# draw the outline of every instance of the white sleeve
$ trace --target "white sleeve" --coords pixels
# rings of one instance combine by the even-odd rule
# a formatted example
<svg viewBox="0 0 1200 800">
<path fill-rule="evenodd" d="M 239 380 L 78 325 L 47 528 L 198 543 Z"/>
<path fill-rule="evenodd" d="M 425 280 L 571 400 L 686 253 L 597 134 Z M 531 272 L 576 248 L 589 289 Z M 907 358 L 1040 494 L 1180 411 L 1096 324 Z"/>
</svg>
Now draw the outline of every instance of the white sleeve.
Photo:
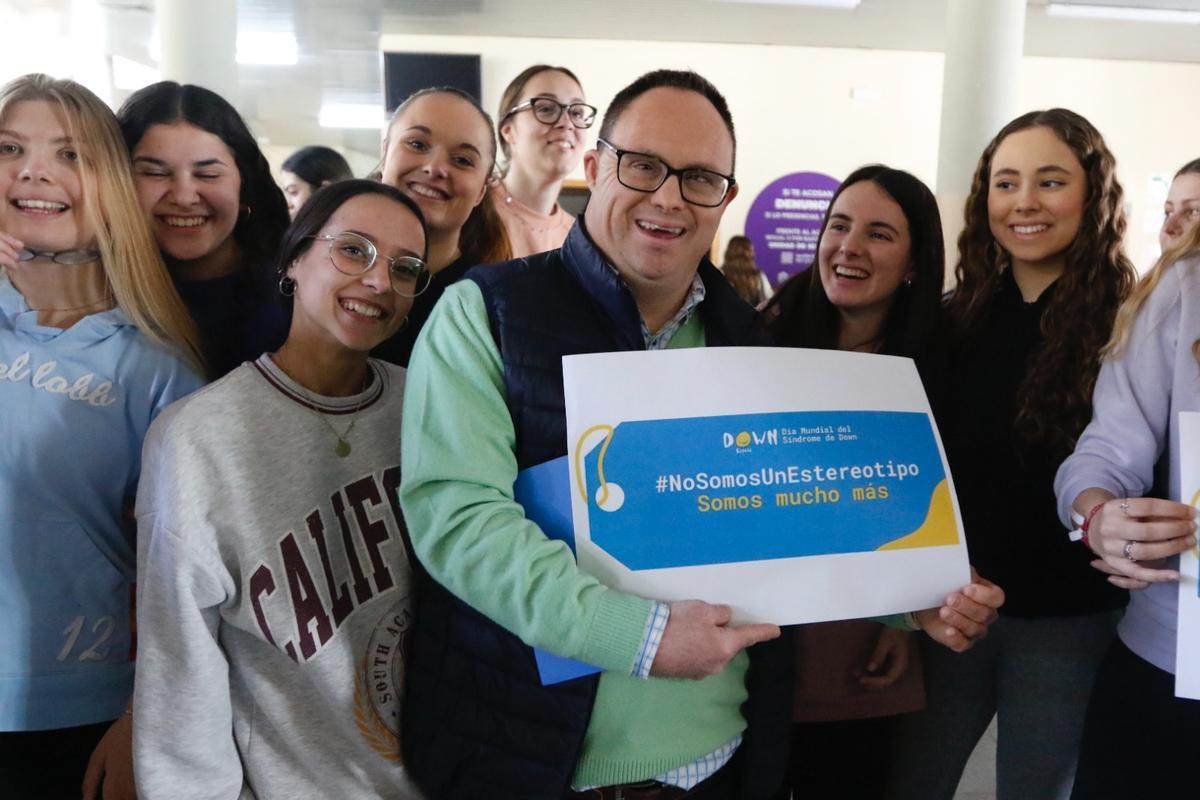
<svg viewBox="0 0 1200 800">
<path fill-rule="evenodd" d="M 145 468 L 138 498 L 138 533 L 139 541 L 137 619 L 139 640 L 134 697 L 134 765 L 139 797 L 149 800 L 234 800 L 241 793 L 243 782 L 241 763 L 234 741 L 228 664 L 219 642 L 220 606 L 232 594 L 232 582 L 214 552 L 191 546 L 182 534 L 169 528 L 169 510 L 178 508 L 183 499 L 171 490 L 175 474 L 157 446 L 163 432 L 160 425 L 146 440 Z"/>
</svg>

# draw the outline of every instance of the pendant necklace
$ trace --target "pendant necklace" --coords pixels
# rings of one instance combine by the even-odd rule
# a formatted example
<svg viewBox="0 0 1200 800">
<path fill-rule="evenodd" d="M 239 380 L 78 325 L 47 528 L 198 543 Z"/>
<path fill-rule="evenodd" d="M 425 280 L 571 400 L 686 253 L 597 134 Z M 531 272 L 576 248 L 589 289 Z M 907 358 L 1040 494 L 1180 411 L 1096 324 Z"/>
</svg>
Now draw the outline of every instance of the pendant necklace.
<svg viewBox="0 0 1200 800">
<path fill-rule="evenodd" d="M 361 392 L 363 396 L 355 408 L 350 422 L 345 431 L 339 433 L 332 423 L 327 419 L 325 414 L 310 406 L 306 406 L 324 423 L 335 436 L 337 441 L 333 452 L 340 458 L 346 458 L 351 454 L 352 448 L 348 438 L 355 426 L 359 412 L 367 400 L 366 392 L 371 380 L 371 370 L 368 365 Z"/>
<path fill-rule="evenodd" d="M 533 213 L 537 213 L 515 199 L 507 189 L 503 182 L 499 180 L 498 185 L 503 194 L 506 205 L 512 207 L 515 202 L 520 208 L 513 208 L 513 217 L 525 228 L 535 233 L 545 233 L 551 230 L 555 226 L 541 226 L 535 225 L 526 219 L 522 209 L 527 209 Z"/>
</svg>

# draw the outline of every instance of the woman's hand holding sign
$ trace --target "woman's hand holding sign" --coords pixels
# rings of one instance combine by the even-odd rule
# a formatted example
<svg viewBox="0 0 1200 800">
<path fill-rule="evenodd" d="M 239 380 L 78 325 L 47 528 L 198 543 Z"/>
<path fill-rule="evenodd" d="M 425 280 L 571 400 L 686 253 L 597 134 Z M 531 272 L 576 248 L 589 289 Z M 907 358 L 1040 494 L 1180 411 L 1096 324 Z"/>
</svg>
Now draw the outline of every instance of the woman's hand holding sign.
<svg viewBox="0 0 1200 800">
<path fill-rule="evenodd" d="M 957 652 L 964 652 L 974 645 L 975 641 L 984 637 L 990 624 L 998 617 L 997 610 L 1004 602 L 1004 592 L 1000 587 L 980 577 L 972 567 L 972 582 L 962 589 L 947 596 L 943 606 L 916 612 L 917 621 L 926 634 L 936 641 Z"/>
</svg>

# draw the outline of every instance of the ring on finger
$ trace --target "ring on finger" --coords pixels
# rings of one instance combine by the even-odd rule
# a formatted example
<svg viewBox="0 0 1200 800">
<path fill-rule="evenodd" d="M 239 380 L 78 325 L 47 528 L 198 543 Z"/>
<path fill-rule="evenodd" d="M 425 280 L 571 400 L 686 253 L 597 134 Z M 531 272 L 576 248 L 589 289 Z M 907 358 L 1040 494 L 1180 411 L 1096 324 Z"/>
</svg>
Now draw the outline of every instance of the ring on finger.
<svg viewBox="0 0 1200 800">
<path fill-rule="evenodd" d="M 1126 516 L 1129 516 L 1129 511 L 1130 505 L 1128 500 L 1122 500 L 1119 507 L 1123 512 Z"/>
<path fill-rule="evenodd" d="M 1136 562 L 1137 560 L 1132 553 L 1132 548 L 1135 543 L 1134 541 L 1126 541 L 1123 550 L 1123 554 L 1126 559 L 1132 562 Z"/>
</svg>

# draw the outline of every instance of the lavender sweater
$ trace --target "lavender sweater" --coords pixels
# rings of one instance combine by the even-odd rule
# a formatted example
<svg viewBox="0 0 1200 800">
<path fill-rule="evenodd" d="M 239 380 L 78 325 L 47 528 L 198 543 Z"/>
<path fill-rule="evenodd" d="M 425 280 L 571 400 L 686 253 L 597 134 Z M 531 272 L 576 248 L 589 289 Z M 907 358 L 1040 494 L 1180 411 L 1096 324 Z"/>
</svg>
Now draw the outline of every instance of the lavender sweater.
<svg viewBox="0 0 1200 800">
<path fill-rule="evenodd" d="M 1060 518 L 1069 525 L 1072 503 L 1081 492 L 1095 486 L 1120 496 L 1135 497 L 1151 493 L 1180 501 L 1178 412 L 1200 411 L 1200 366 L 1192 352 L 1193 343 L 1200 337 L 1200 256 L 1192 255 L 1171 266 L 1138 314 L 1126 349 L 1101 367 L 1093 399 L 1094 417 L 1080 438 L 1074 453 L 1060 466 L 1055 483 Z M 1120 639 L 1136 654 L 1163 670 L 1174 673 L 1178 588 L 1174 582 L 1153 584 L 1145 590 L 1132 593 L 1129 609 L 1119 628 Z M 1177 556 L 1165 566 L 1177 569 Z"/>
</svg>

